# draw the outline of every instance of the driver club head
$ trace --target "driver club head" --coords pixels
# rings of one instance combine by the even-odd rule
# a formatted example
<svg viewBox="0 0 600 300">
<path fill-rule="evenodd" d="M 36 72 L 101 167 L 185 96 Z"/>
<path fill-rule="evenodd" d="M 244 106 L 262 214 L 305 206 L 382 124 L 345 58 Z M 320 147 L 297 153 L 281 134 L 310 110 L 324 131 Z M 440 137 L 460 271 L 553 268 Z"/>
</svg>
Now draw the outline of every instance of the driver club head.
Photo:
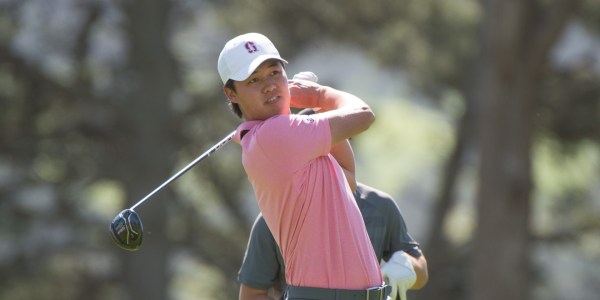
<svg viewBox="0 0 600 300">
<path fill-rule="evenodd" d="M 143 238 L 143 228 L 141 220 L 138 214 L 133 209 L 125 209 L 118 214 L 111 223 L 109 227 L 109 230 L 114 243 L 123 249 L 130 251 L 135 251 L 140 248 Z"/>
</svg>

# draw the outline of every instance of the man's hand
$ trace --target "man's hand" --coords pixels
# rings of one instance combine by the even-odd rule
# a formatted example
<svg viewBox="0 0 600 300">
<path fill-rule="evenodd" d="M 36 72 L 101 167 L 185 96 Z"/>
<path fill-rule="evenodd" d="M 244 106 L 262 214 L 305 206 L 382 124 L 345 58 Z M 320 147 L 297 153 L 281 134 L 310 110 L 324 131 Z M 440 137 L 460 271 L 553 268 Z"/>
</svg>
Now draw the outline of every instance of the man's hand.
<svg viewBox="0 0 600 300">
<path fill-rule="evenodd" d="M 318 81 L 318 77 L 315 73 L 308 71 L 304 71 L 298 73 L 293 76 L 293 80 L 304 80 L 313 82 L 317 83 Z"/>
<path fill-rule="evenodd" d="M 413 286 L 416 281 L 416 274 L 411 261 L 407 254 L 402 251 L 396 251 L 391 257 L 388 262 L 381 260 L 381 271 L 385 281 L 393 288 L 390 296 L 392 300 L 396 300 L 398 294 L 402 300 L 406 300 L 406 292 Z"/>
<path fill-rule="evenodd" d="M 291 80 L 289 80 L 289 86 L 291 97 L 291 101 L 290 106 L 297 108 L 318 108 L 319 98 L 323 96 L 322 86 L 318 85 L 318 77 L 312 72 L 306 71 L 295 74 Z"/>
</svg>

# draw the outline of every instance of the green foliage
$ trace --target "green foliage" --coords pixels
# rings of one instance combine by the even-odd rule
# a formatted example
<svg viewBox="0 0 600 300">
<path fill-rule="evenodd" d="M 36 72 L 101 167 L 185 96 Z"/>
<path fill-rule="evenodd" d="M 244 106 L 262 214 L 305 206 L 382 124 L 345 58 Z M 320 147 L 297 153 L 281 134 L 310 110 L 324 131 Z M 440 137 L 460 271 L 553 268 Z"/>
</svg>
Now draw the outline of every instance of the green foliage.
<svg viewBox="0 0 600 300">
<path fill-rule="evenodd" d="M 536 159 L 534 168 L 535 172 L 536 184 L 540 197 L 548 199 L 560 199 L 571 193 L 577 193 L 587 191 L 589 187 L 594 185 L 600 168 L 600 155 L 596 146 L 590 142 L 582 143 L 571 150 L 567 151 L 563 148 L 555 141 L 547 139 L 542 139 L 536 148 L 535 155 Z"/>
<path fill-rule="evenodd" d="M 444 117 L 437 112 L 404 100 L 391 99 L 378 103 L 374 108 L 377 119 L 368 132 L 355 138 L 353 142 L 357 163 L 357 179 L 381 189 L 391 194 L 397 194 L 419 181 L 426 180 L 431 181 L 431 174 L 439 172 L 439 167 L 447 157 L 453 142 L 453 128 Z"/>
<path fill-rule="evenodd" d="M 176 300 L 210 299 L 221 300 L 228 300 L 227 295 L 222 293 L 223 283 L 227 281 L 220 270 L 212 265 L 204 262 L 195 256 L 184 253 L 178 253 L 173 259 L 171 265 L 174 274 L 170 290 L 171 299 Z"/>
<path fill-rule="evenodd" d="M 126 202 L 125 187 L 120 182 L 113 180 L 100 179 L 93 182 L 85 188 L 83 199 L 80 204 L 82 212 L 91 217 L 100 219 L 109 222 L 126 206 Z"/>
<path fill-rule="evenodd" d="M 584 228 L 597 226 L 597 204 L 595 199 L 594 190 L 589 188 L 595 185 L 600 174 L 600 157 L 597 146 L 589 142 L 565 149 L 559 141 L 547 139 L 541 139 L 536 146 L 535 153 L 534 176 L 536 184 L 536 191 L 535 196 L 536 200 L 535 227 L 542 237 L 567 234 L 571 236 L 576 236 L 578 231 Z"/>
<path fill-rule="evenodd" d="M 237 17 L 221 19 L 233 32 L 260 31 L 268 35 L 278 44 L 280 51 L 291 57 L 314 44 L 330 38 L 361 47 L 367 51 L 386 68 L 406 70 L 416 88 L 437 95 L 449 86 L 459 89 L 464 89 L 464 72 L 477 50 L 475 35 L 481 17 L 478 2 L 473 0 L 449 1 L 419 0 L 385 1 L 344 0 L 326 1 L 291 1 L 262 0 L 258 1 L 234 1 L 223 9 L 223 15 Z M 276 28 L 267 24 L 279 24 Z"/>
<path fill-rule="evenodd" d="M 600 3 L 595 0 L 581 0 L 581 7 L 578 11 L 579 19 L 590 29 L 598 33 L 600 32 L 600 18 L 597 17 L 600 15 Z"/>
<path fill-rule="evenodd" d="M 536 120 L 542 133 L 560 140 L 566 148 L 588 140 L 600 142 L 600 84 L 600 75 L 597 70 L 593 68 L 593 64 L 584 61 L 579 65 L 570 68 L 558 70 L 549 74 L 542 91 L 541 108 Z"/>
</svg>

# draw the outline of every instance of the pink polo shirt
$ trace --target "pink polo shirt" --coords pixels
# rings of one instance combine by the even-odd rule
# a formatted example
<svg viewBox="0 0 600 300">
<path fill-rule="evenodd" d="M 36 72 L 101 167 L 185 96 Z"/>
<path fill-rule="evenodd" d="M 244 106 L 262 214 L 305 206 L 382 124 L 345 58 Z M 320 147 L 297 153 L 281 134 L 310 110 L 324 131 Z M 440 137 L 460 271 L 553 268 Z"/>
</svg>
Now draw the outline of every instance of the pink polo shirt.
<svg viewBox="0 0 600 300">
<path fill-rule="evenodd" d="M 359 210 L 340 166 L 329 153 L 331 146 L 331 136 L 328 119 L 319 119 L 318 115 L 307 116 L 295 115 L 278 115 L 264 121 L 249 121 L 240 125 L 234 138 L 242 147 L 242 162 L 255 193 L 259 207 L 267 224 L 280 247 L 286 268 L 286 280 L 289 285 L 296 286 L 347 289 L 365 289 L 382 285 L 382 279 L 378 263 Z M 241 140 L 239 135 L 245 132 Z"/>
</svg>

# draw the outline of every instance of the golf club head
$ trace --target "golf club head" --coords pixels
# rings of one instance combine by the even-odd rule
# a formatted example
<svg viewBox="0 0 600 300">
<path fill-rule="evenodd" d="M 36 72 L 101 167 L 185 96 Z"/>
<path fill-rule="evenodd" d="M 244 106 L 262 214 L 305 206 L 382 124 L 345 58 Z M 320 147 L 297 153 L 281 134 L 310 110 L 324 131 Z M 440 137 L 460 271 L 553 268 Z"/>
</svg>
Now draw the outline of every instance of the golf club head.
<svg viewBox="0 0 600 300">
<path fill-rule="evenodd" d="M 138 214 L 133 209 L 125 209 L 118 214 L 110 224 L 109 230 L 114 243 L 123 249 L 130 251 L 135 251 L 140 248 L 143 238 L 143 228 L 141 220 Z"/>
</svg>

